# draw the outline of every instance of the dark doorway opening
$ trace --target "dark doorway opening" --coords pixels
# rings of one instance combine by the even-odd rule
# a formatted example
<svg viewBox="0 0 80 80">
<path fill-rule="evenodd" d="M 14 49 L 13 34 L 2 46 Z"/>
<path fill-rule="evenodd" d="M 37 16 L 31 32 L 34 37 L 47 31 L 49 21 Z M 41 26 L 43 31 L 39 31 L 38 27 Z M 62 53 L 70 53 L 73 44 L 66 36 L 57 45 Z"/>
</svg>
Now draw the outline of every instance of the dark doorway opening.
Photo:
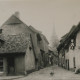
<svg viewBox="0 0 80 80">
<path fill-rule="evenodd" d="M 15 71 L 14 62 L 14 57 L 9 57 L 7 58 L 8 68 L 8 75 L 14 75 Z"/>
<path fill-rule="evenodd" d="M 69 69 L 69 58 L 68 60 L 68 71 Z"/>
<path fill-rule="evenodd" d="M 76 68 L 75 59 L 75 57 L 73 57 L 73 64 L 74 68 Z"/>
<path fill-rule="evenodd" d="M 66 69 L 69 70 L 69 59 L 66 59 Z"/>
</svg>

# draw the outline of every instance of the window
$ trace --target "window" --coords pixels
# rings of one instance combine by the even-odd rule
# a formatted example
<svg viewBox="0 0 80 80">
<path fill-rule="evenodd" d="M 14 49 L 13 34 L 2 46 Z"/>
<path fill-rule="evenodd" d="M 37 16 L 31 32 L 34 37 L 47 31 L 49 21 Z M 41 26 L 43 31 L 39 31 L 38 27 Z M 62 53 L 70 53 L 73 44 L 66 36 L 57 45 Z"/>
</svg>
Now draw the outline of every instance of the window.
<svg viewBox="0 0 80 80">
<path fill-rule="evenodd" d="M 76 68 L 75 59 L 75 57 L 73 57 L 73 64 L 74 68 Z"/>
<path fill-rule="evenodd" d="M 70 49 L 74 50 L 74 40 L 72 38 L 71 41 Z"/>
<path fill-rule="evenodd" d="M 4 58 L 0 57 L 0 72 L 3 71 L 3 59 Z"/>
<path fill-rule="evenodd" d="M 40 34 L 37 34 L 37 40 L 40 41 L 42 40 Z"/>
</svg>

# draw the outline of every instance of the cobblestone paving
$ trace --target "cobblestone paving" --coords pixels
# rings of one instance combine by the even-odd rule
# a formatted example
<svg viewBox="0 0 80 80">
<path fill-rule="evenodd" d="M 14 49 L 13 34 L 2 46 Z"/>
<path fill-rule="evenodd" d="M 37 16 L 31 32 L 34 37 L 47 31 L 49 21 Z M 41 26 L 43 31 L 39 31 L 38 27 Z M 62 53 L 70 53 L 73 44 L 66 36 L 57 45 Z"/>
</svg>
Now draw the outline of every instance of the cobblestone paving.
<svg viewBox="0 0 80 80">
<path fill-rule="evenodd" d="M 23 76 L 18 78 L 16 77 L 17 78 L 9 79 L 9 80 L 80 80 L 80 74 L 74 74 L 74 72 L 68 71 L 69 70 L 63 69 L 64 68 L 58 67 L 58 66 L 47 67 L 47 68 L 42 69 L 38 71 L 29 74 L 29 75 L 26 76 Z M 53 75 L 50 75 L 51 72 L 54 73 Z M 1 79 L 0 80 L 1 80 Z M 8 80 L 8 79 L 7 79 Z"/>
</svg>

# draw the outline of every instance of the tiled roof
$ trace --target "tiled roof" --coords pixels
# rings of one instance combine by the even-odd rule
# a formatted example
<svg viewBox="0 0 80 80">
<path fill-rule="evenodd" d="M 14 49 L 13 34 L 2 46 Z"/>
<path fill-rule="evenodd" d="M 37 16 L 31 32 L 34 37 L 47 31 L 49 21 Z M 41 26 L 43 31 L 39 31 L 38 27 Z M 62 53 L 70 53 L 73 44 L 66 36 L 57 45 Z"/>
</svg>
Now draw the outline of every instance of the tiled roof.
<svg viewBox="0 0 80 80">
<path fill-rule="evenodd" d="M 2 45 L 0 49 L 0 53 L 8 53 L 21 52 L 26 52 L 29 42 L 29 36 L 27 36 L 24 34 L 20 34 L 18 35 L 11 35 L 5 36 L 4 34 L 4 41 L 5 41 L 3 45 Z"/>
<path fill-rule="evenodd" d="M 30 38 L 28 34 L 28 29 L 27 31 L 28 28 L 29 27 L 18 18 L 14 15 L 12 15 L 1 27 L 1 29 L 3 29 L 2 33 L 0 35 L 0 39 L 4 41 L 3 45 L 0 47 L 0 54 L 3 53 L 9 53 L 22 52 L 26 52 L 29 42 Z M 21 30 L 18 30 L 19 29 Z"/>
<path fill-rule="evenodd" d="M 78 27 L 74 26 L 73 26 L 67 34 L 63 36 L 61 40 L 59 41 L 61 42 L 58 47 L 57 49 L 62 48 L 65 42 L 67 41 L 68 43 L 68 38 L 69 40 L 71 36 L 76 29 Z"/>
</svg>

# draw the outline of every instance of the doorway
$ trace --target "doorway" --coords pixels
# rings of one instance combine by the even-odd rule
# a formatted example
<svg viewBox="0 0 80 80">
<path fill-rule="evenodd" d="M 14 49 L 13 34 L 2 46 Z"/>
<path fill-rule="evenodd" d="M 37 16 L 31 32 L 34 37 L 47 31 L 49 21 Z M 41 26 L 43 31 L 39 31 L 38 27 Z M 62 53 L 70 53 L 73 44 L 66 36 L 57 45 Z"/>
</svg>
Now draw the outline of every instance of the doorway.
<svg viewBox="0 0 80 80">
<path fill-rule="evenodd" d="M 9 57 L 7 58 L 8 70 L 8 74 L 10 75 L 14 75 L 15 71 L 14 64 L 14 57 Z"/>
<path fill-rule="evenodd" d="M 73 64 L 74 68 L 76 68 L 75 59 L 75 57 L 73 57 Z"/>
<path fill-rule="evenodd" d="M 68 63 L 68 71 L 69 69 L 69 58 L 68 61 L 67 65 Z"/>
<path fill-rule="evenodd" d="M 69 59 L 66 59 L 66 69 L 69 70 Z"/>
</svg>

